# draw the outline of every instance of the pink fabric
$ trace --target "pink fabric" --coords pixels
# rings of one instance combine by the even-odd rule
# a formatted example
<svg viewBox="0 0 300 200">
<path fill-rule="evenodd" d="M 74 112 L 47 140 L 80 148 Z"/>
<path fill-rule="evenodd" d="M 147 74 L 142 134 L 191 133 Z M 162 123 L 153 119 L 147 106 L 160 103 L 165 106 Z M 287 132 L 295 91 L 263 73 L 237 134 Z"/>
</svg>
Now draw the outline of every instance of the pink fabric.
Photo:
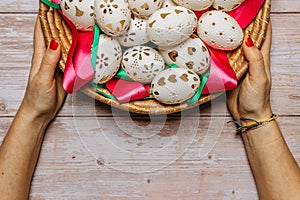
<svg viewBox="0 0 300 200">
<path fill-rule="evenodd" d="M 52 0 L 52 2 L 56 4 L 60 4 L 60 1 L 62 0 Z"/>
<path fill-rule="evenodd" d="M 137 100 L 142 99 L 149 96 L 150 90 L 150 85 L 144 85 L 138 82 L 133 82 L 125 80 L 119 79 L 112 79 L 106 83 L 106 86 L 109 90 L 117 99 L 120 103 L 122 103 Z"/>
<path fill-rule="evenodd" d="M 209 48 L 211 56 L 211 61 L 210 74 L 208 80 L 204 89 L 202 93 L 205 94 L 209 94 L 211 93 L 225 91 L 234 89 L 237 85 L 237 79 L 235 73 L 232 68 L 228 60 L 227 56 L 226 51 L 214 50 L 216 49 Z"/>
<path fill-rule="evenodd" d="M 247 27 L 256 16 L 259 11 L 265 0 L 245 0 L 238 8 L 232 11 L 228 12 L 229 15 L 236 19 L 236 20 L 242 28 L 243 29 Z"/>
<path fill-rule="evenodd" d="M 76 91 L 89 82 L 93 78 L 94 74 L 94 70 L 92 65 L 91 56 L 91 47 L 93 42 L 94 36 L 94 31 L 81 32 L 77 30 L 73 23 L 65 17 L 64 18 L 72 30 L 72 44 L 70 49 L 68 53 L 68 56 L 64 71 L 63 86 L 67 93 L 72 93 Z"/>
</svg>

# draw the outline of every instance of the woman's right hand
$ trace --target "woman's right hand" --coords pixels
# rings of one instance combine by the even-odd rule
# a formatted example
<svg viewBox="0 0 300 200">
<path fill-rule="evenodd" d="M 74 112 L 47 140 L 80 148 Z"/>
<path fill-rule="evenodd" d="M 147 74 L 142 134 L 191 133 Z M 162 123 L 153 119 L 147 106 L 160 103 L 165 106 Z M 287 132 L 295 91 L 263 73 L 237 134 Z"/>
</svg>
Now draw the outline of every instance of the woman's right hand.
<svg viewBox="0 0 300 200">
<path fill-rule="evenodd" d="M 271 77 L 270 72 L 270 51 L 272 39 L 272 31 L 271 24 L 269 24 L 265 40 L 261 50 L 257 49 L 252 42 L 251 38 L 246 38 L 243 47 L 246 59 L 249 61 L 249 70 L 245 76 L 241 81 L 238 87 L 232 91 L 228 93 L 227 101 L 228 107 L 232 115 L 235 120 L 240 121 L 240 118 L 248 118 L 258 120 L 268 118 L 271 116 L 272 112 L 270 104 Z"/>
</svg>

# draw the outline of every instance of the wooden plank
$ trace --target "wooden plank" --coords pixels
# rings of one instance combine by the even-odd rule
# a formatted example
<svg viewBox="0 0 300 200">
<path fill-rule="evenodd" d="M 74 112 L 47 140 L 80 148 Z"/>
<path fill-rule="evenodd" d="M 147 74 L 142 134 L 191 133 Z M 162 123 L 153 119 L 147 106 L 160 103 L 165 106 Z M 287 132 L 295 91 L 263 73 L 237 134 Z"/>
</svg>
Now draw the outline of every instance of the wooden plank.
<svg viewBox="0 0 300 200">
<path fill-rule="evenodd" d="M 7 1 L 1 1 L 0 4 L 0 12 L 21 12 L 19 13 L 26 12 L 37 12 L 39 5 L 39 1 L 37 0 L 9 0 Z"/>
<path fill-rule="evenodd" d="M 138 126 L 134 128 L 128 118 L 120 118 L 116 120 L 103 117 L 96 124 L 94 118 L 81 117 L 77 118 L 57 118 L 47 132 L 32 186 L 31 199 L 143 199 L 258 199 L 255 186 L 245 153 L 241 138 L 234 134 L 234 126 L 224 123 L 231 118 L 220 117 L 216 118 L 198 118 L 188 117 L 181 122 L 179 118 L 169 118 L 161 129 L 160 119 L 152 127 L 152 131 L 159 131 L 158 135 L 151 135 L 151 137 L 145 137 L 149 133 L 147 125 L 150 121 L 146 118 L 134 119 Z M 300 164 L 300 136 L 297 132 L 300 118 L 282 117 L 278 119 L 291 150 Z M 108 148 L 104 151 L 96 151 L 95 140 L 100 147 L 106 142 L 102 134 L 105 134 L 107 138 L 120 148 L 132 152 L 149 152 L 142 157 L 132 154 L 127 156 L 116 148 Z M 1 118 L 0 133 L 0 141 L 2 140 L 12 118 Z M 184 151 L 188 139 L 192 139 L 192 144 Z M 184 133 L 178 131 L 179 121 L 183 127 Z M 200 123 L 195 133 L 191 126 Z M 175 142 L 175 145 L 167 145 L 168 141 Z M 172 157 L 177 157 L 176 161 L 170 161 Z M 99 161 L 94 160 L 95 154 Z M 176 136 L 181 139 L 176 141 Z"/>
<path fill-rule="evenodd" d="M 10 0 L 8 1 L 1 1 L 0 4 L 0 12 L 37 12 L 38 8 L 38 1 L 36 0 L 20 0 L 18 1 L 14 0 Z M 276 1 L 272 1 L 272 12 L 299 12 L 300 8 L 300 2 L 297 0 L 278 0 Z"/>
<path fill-rule="evenodd" d="M 25 90 L 26 86 L 32 51 L 32 35 L 35 15 L 31 14 L 24 15 L 22 14 L 7 14 L 5 15 L 0 15 L 0 24 L 4 24 L 0 29 L 0 77 L 1 81 L 0 86 L 0 103 L 2 108 L 0 111 L 0 116 L 10 116 L 14 115 L 19 105 Z M 273 78 L 272 101 L 274 111 L 282 115 L 300 115 L 300 108 L 299 104 L 300 92 L 299 88 L 300 84 L 299 70 L 300 56 L 300 46 L 295 44 L 300 43 L 300 35 L 294 34 L 298 29 L 296 25 L 300 19 L 300 14 L 273 14 L 272 19 L 274 32 L 272 54 L 272 72 Z M 79 94 L 69 96 L 63 109 L 60 115 L 67 116 L 73 115 L 75 110 L 77 115 L 111 115 L 110 107 L 99 103 L 95 104 L 94 100 Z M 221 104 L 215 103 L 211 107 L 201 108 L 203 114 L 208 115 L 224 115 L 224 96 L 218 100 Z"/>
</svg>

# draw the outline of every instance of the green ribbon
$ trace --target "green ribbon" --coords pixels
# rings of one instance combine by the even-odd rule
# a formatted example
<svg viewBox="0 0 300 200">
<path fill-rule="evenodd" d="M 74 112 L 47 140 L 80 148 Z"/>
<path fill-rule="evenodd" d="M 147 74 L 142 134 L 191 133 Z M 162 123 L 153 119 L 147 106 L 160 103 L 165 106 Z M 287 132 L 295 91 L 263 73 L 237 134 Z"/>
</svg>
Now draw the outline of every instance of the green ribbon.
<svg viewBox="0 0 300 200">
<path fill-rule="evenodd" d="M 60 9 L 60 5 L 58 4 L 56 4 L 52 2 L 49 0 L 41 0 L 41 2 L 49 6 L 50 7 L 57 9 Z"/>
<path fill-rule="evenodd" d="M 199 76 L 201 80 L 201 83 L 196 93 L 191 99 L 187 100 L 188 105 L 192 105 L 196 103 L 197 103 L 201 96 L 203 90 L 208 80 L 209 74 L 210 74 L 209 71 L 205 73 L 204 74 Z"/>
<path fill-rule="evenodd" d="M 120 67 L 120 68 L 116 75 L 114 76 L 117 78 L 130 81 L 135 81 L 129 77 L 127 73 L 126 73 L 122 67 Z"/>
<path fill-rule="evenodd" d="M 108 94 L 99 89 L 107 89 L 105 85 L 106 84 L 96 84 L 92 82 L 91 83 L 92 87 L 96 89 L 96 92 L 107 98 L 115 100 L 117 99 L 113 96 L 114 95 Z"/>
<path fill-rule="evenodd" d="M 170 64 L 166 67 L 169 68 L 179 68 L 179 66 L 175 64 Z"/>
<path fill-rule="evenodd" d="M 91 60 L 92 58 L 92 64 L 95 71 L 96 68 L 97 55 L 98 51 L 99 40 L 100 34 L 100 29 L 96 24 L 94 27 L 94 38 L 92 46 L 92 54 L 91 58 L 92 56 Z"/>
</svg>

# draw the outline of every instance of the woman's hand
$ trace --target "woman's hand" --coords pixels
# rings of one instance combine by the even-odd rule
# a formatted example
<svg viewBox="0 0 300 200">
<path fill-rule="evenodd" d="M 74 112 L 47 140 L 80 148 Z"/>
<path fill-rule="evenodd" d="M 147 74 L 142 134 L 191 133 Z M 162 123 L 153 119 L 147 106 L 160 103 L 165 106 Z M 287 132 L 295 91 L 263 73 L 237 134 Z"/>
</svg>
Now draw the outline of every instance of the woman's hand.
<svg viewBox="0 0 300 200">
<path fill-rule="evenodd" d="M 255 47 L 251 39 L 247 38 L 243 45 L 243 49 L 245 54 L 246 59 L 249 61 L 249 71 L 236 89 L 228 93 L 228 107 L 234 119 L 238 121 L 242 118 L 249 118 L 258 120 L 268 118 L 271 116 L 272 112 L 270 104 L 271 75 L 270 74 L 270 52 L 272 32 L 271 23 L 269 25 L 265 41 L 260 51 Z"/>
<path fill-rule="evenodd" d="M 48 48 L 46 50 L 45 42 L 39 18 L 38 18 L 35 26 L 34 39 L 34 52 L 32 60 L 32 66 L 30 72 L 27 89 L 22 103 L 19 111 L 25 115 L 31 115 L 34 119 L 39 120 L 43 123 L 48 123 L 54 118 L 58 111 L 61 107 L 64 101 L 66 94 L 62 86 L 62 73 L 56 69 L 61 53 L 59 42 L 52 40 Z"/>
</svg>

